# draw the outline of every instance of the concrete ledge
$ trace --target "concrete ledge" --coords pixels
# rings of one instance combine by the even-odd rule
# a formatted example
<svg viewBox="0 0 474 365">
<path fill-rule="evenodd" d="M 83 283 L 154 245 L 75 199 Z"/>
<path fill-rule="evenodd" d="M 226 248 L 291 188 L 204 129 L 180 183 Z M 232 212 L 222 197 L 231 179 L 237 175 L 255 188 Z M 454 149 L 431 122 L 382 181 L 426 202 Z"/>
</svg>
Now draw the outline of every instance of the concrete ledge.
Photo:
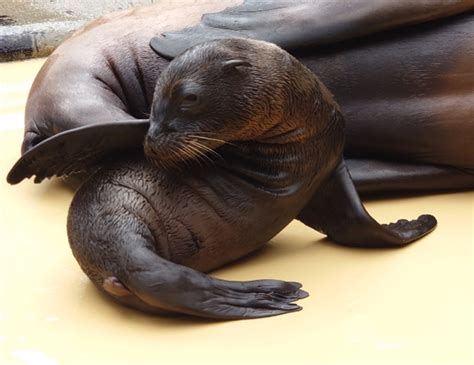
<svg viewBox="0 0 474 365">
<path fill-rule="evenodd" d="M 155 4 L 158 0 L 104 0 L 100 1 L 88 0 L 58 0 L 50 2 L 33 0 L 13 0 L 8 2 L 3 2 L 0 11 L 0 62 L 47 56 L 65 39 L 70 36 L 73 32 L 89 21 L 106 13 L 124 9 L 134 6 Z"/>
<path fill-rule="evenodd" d="M 49 22 L 16 26 L 10 26 L 5 29 L 0 29 L 0 61 L 8 61 L 24 59 L 36 57 L 44 57 L 50 54 L 61 42 L 72 34 L 76 30 L 88 21 L 69 21 Z"/>
</svg>

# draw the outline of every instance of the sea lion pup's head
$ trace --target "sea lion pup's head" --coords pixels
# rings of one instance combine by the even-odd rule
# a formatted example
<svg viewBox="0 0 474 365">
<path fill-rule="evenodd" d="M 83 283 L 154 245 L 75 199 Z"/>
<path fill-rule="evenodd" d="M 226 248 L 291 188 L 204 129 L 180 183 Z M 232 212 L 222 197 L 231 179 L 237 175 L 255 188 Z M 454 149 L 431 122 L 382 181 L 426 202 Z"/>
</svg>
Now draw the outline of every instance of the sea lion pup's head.
<svg viewBox="0 0 474 365">
<path fill-rule="evenodd" d="M 334 103 L 330 95 L 314 74 L 292 56 L 275 45 L 261 41 L 236 38 L 207 42 L 191 48 L 171 62 L 158 80 L 150 115 L 150 127 L 145 140 L 145 153 L 149 159 L 164 163 L 196 158 L 201 153 L 209 152 L 228 142 L 251 141 L 266 143 L 279 143 L 300 142 L 325 128 L 330 110 L 334 111 Z"/>
</svg>

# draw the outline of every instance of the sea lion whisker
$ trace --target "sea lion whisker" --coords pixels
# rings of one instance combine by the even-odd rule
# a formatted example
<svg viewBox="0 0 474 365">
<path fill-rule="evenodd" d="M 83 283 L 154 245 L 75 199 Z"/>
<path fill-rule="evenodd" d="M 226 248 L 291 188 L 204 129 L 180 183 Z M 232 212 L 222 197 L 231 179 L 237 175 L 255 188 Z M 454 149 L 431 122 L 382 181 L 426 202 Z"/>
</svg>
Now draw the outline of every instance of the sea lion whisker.
<svg viewBox="0 0 474 365">
<path fill-rule="evenodd" d="M 187 149 L 186 150 L 186 146 L 180 146 L 180 152 L 187 157 L 180 160 L 188 162 L 187 161 L 188 159 L 192 159 L 196 156 L 192 153 Z"/>
<path fill-rule="evenodd" d="M 190 160 L 195 160 L 196 155 L 192 151 L 188 149 L 186 145 L 181 143 L 179 147 L 180 152 L 187 157 L 185 158 L 181 158 L 181 162 L 182 160 L 184 162 L 186 166 L 190 167 L 191 165 Z"/>
<path fill-rule="evenodd" d="M 211 159 L 201 151 L 196 148 L 197 147 L 188 146 L 188 148 L 190 148 L 195 151 L 196 151 L 196 155 L 195 155 L 198 160 L 203 162 L 204 163 L 213 163 L 215 162 Z"/>
<path fill-rule="evenodd" d="M 214 141 L 219 142 L 223 144 L 226 144 L 237 147 L 237 145 L 233 143 L 220 139 L 208 137 L 197 135 L 189 135 L 189 137 L 191 137 L 206 140 Z"/>
<path fill-rule="evenodd" d="M 187 161 L 189 158 L 188 154 L 179 146 L 177 149 L 178 153 L 178 161 L 182 163 L 188 167 Z"/>
<path fill-rule="evenodd" d="M 189 155 L 191 160 L 195 161 L 202 167 L 203 167 L 203 163 L 206 161 L 203 161 L 200 155 L 200 153 L 192 149 L 188 146 L 184 144 L 182 144 L 182 149 L 188 151 L 188 155 Z"/>
<path fill-rule="evenodd" d="M 196 141 L 189 141 L 189 143 L 191 143 L 196 146 L 196 147 L 201 148 L 206 151 L 221 159 L 221 160 L 225 160 L 224 159 L 221 154 L 220 154 L 216 151 L 207 146 Z"/>
<path fill-rule="evenodd" d="M 146 159 L 150 162 L 152 163 L 152 165 L 158 168 L 162 168 L 167 170 L 174 169 L 178 168 L 179 167 L 173 160 L 157 158 L 150 157 L 152 156 L 145 155 Z M 180 157 L 180 155 L 176 148 L 171 148 L 176 146 L 176 142 L 174 140 L 173 142 L 169 149 L 168 150 L 171 155 Z M 160 155 L 156 150 L 153 145 L 150 145 L 149 147 L 153 154 L 153 155 L 158 156 Z M 179 150 L 179 144 L 177 147 L 178 147 Z"/>
<path fill-rule="evenodd" d="M 190 133 L 189 137 L 203 139 L 213 141 L 215 141 L 226 144 L 227 142 L 221 139 L 214 138 L 208 137 L 197 135 L 191 135 Z"/>
<path fill-rule="evenodd" d="M 195 141 L 192 140 L 187 142 L 190 143 L 194 146 L 199 149 L 202 154 L 209 158 L 210 158 L 208 154 L 208 153 L 212 153 L 212 155 L 217 157 L 223 160 L 223 157 L 218 153 L 207 146 L 204 145 L 196 141 Z"/>
<path fill-rule="evenodd" d="M 207 161 L 212 163 L 213 165 L 214 163 L 214 161 L 201 150 L 200 151 L 199 147 L 193 144 L 188 144 L 187 147 L 196 152 L 196 156 L 197 158 L 201 158 L 202 161 L 205 162 Z M 193 141 L 189 141 L 187 142 L 191 142 Z"/>
<path fill-rule="evenodd" d="M 173 149 L 170 149 L 170 151 L 173 155 L 177 157 L 178 161 L 184 162 L 187 167 L 189 167 L 188 162 L 187 164 L 186 158 L 183 158 L 183 154 L 187 156 L 188 158 L 192 158 L 192 154 L 188 151 L 185 152 L 183 149 L 184 145 L 182 142 L 178 141 L 173 141 L 172 143 Z M 168 162 L 173 168 L 177 168 L 179 169 L 181 167 L 176 161 L 172 160 L 168 160 Z"/>
<path fill-rule="evenodd" d="M 189 148 L 190 147 L 183 143 L 180 145 L 182 152 L 186 151 L 188 157 L 192 159 L 198 157 L 198 153 L 195 151 Z"/>
</svg>

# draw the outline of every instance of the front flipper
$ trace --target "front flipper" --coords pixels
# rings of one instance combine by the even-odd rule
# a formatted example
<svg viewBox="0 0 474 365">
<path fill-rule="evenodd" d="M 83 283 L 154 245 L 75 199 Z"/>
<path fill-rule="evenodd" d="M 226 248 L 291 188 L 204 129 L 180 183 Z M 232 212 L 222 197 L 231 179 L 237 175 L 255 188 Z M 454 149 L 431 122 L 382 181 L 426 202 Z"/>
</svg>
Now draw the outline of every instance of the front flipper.
<svg viewBox="0 0 474 365">
<path fill-rule="evenodd" d="M 297 218 L 305 224 L 325 234 L 331 239 L 340 244 L 358 247 L 402 247 L 422 237 L 432 231 L 437 223 L 435 218 L 430 215 L 423 215 L 412 221 L 402 219 L 397 222 L 386 225 L 379 224 L 371 217 L 362 204 L 344 162 L 342 161 L 332 174 L 321 186 Z"/>
<path fill-rule="evenodd" d="M 468 11 L 473 6 L 470 0 L 448 2 L 444 0 L 433 0 L 429 2 L 415 2 L 411 0 L 350 2 L 351 1 L 325 1 L 303 0 L 299 1 L 279 0 L 246 0 L 242 5 L 225 9 L 221 13 L 205 14 L 197 26 L 176 32 L 166 33 L 161 37 L 153 38 L 150 45 L 157 53 L 166 58 L 174 58 L 190 47 L 209 40 L 236 37 L 247 37 L 272 42 L 287 50 L 301 50 L 317 46 L 330 44 L 344 40 L 351 39 L 410 24 L 416 24 Z"/>
<path fill-rule="evenodd" d="M 100 254 L 100 263 L 117 269 L 121 276 L 107 276 L 101 280 L 98 275 L 90 275 L 91 280 L 115 300 L 127 306 L 150 313 L 178 313 L 213 319 L 246 319 L 273 316 L 298 311 L 303 308 L 293 302 L 307 297 L 308 293 L 301 289 L 300 283 L 275 280 L 233 281 L 217 279 L 195 270 L 164 259 L 148 248 L 151 244 L 141 235 L 130 235 L 125 236 L 127 249 L 119 258 L 111 258 L 111 253 L 94 252 L 94 254 L 80 252 L 79 245 L 72 244 L 73 251 L 84 267 L 93 267 L 91 256 Z M 96 251 L 101 251 L 108 241 L 102 241 Z M 115 242 L 114 247 L 123 247 L 126 245 Z M 121 217 L 115 217 L 118 222 Z M 116 267 L 120 262 L 122 266 Z"/>
<path fill-rule="evenodd" d="M 186 314 L 200 317 L 216 319 L 247 319 L 274 316 L 298 311 L 303 308 L 293 302 L 307 297 L 308 293 L 301 289 L 300 283 L 275 280 L 233 281 L 217 279 L 187 267 L 176 264 L 163 259 L 151 252 L 144 252 L 147 258 L 136 262 L 140 265 L 140 270 L 128 272 L 123 283 L 131 292 L 131 296 L 118 296 L 113 292 L 109 292 L 117 301 L 140 310 L 160 313 L 165 312 Z M 137 306 L 137 299 L 142 304 Z"/>
<path fill-rule="evenodd" d="M 15 184 L 36 174 L 35 183 L 39 183 L 45 178 L 66 175 L 84 170 L 98 163 L 107 155 L 114 151 L 140 147 L 142 145 L 149 126 L 149 120 L 135 120 L 128 122 L 107 123 L 87 126 L 65 131 L 55 135 L 43 141 L 24 154 L 15 164 L 7 176 L 8 183 Z"/>
</svg>

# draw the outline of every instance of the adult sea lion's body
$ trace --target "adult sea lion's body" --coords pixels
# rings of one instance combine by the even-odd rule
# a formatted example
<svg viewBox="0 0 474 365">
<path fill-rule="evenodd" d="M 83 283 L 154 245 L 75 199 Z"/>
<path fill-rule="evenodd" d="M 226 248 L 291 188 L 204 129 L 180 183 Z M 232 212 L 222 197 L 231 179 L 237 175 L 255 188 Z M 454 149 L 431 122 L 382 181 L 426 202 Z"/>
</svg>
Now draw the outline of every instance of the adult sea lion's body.
<svg viewBox="0 0 474 365">
<path fill-rule="evenodd" d="M 332 45 L 318 45 L 317 40 L 310 50 L 305 45 L 294 48 L 301 61 L 318 74 L 338 100 L 347 121 L 346 155 L 351 173 L 360 191 L 370 192 L 377 191 L 469 188 L 473 186 L 474 154 L 469 142 L 474 139 L 473 114 L 473 88 L 474 72 L 471 60 L 474 54 L 473 29 L 473 15 L 469 11 L 469 2 L 458 2 L 457 8 L 448 7 L 444 15 L 465 12 L 459 15 Z M 179 7 L 173 2 L 161 2 L 155 6 L 117 13 L 93 22 L 59 47 L 47 62 L 34 83 L 27 105 L 24 152 L 40 141 L 61 131 L 88 124 L 120 121 L 146 117 L 149 110 L 155 82 L 168 62 L 158 57 L 148 48 L 149 39 L 163 32 L 175 31 L 198 22 L 203 13 L 220 11 L 227 6 L 239 5 L 239 1 L 219 1 L 196 4 L 184 1 Z M 434 17 L 443 18 L 443 12 L 437 9 Z M 339 39 L 344 39 L 344 31 L 339 31 Z M 403 25 L 404 17 L 399 15 L 399 23 Z M 390 27 L 383 24 L 374 30 Z M 405 23 L 416 23 L 411 17 Z M 319 43 L 332 43 L 331 39 Z M 351 25 L 355 34 L 358 28 Z"/>
<path fill-rule="evenodd" d="M 118 14 L 95 22 L 63 44 L 50 58 L 36 80 L 28 101 L 23 159 L 12 170 L 8 180 L 13 183 L 35 174 L 39 179 L 75 171 L 97 160 L 102 152 L 114 150 L 112 161 L 100 160 L 102 168 L 79 189 L 72 204 L 68 221 L 68 232 L 72 249 L 81 266 L 96 285 L 124 304 L 148 311 L 171 311 L 216 318 L 258 317 L 285 313 L 300 309 L 291 302 L 306 296 L 299 284 L 278 281 L 234 282 L 216 280 L 199 272 L 213 269 L 256 249 L 295 218 L 342 244 L 370 247 L 401 247 L 434 230 L 437 221 L 430 215 L 382 226 L 372 219 L 361 203 L 342 158 L 343 139 L 342 118 L 331 96 L 311 72 L 276 47 L 263 43 L 239 39 L 208 43 L 192 49 L 174 61 L 174 67 L 165 70 L 168 61 L 155 57 L 147 47 L 148 39 L 161 32 L 179 17 L 184 24 L 174 24 L 175 29 L 197 22 L 202 12 L 220 10 L 213 4 L 168 9 L 161 3 L 155 7 Z M 409 43 L 409 39 L 393 35 L 374 48 L 371 40 L 358 54 L 355 48 L 341 49 L 356 56 L 349 62 L 337 62 L 337 55 L 299 55 L 313 71 L 331 76 L 331 66 L 338 65 L 341 78 L 347 71 L 348 78 L 333 83 L 336 90 L 353 90 L 348 105 L 354 100 L 364 101 L 348 115 L 367 109 L 373 95 L 370 88 L 379 80 L 373 79 L 360 90 L 352 86 L 351 62 L 366 60 L 368 48 L 385 61 L 394 58 L 393 49 Z M 419 44 L 429 39 L 436 43 L 453 33 L 467 31 L 472 24 L 469 16 L 450 19 L 443 27 L 429 26 Z M 408 73 L 406 86 L 387 84 L 405 103 L 413 98 L 413 86 L 424 79 L 417 73 Z M 143 158 L 142 153 L 119 152 L 120 147 L 140 147 L 145 135 L 145 153 L 150 160 L 163 167 L 182 159 L 183 170 L 161 170 Z M 455 174 L 445 168 L 437 168 L 451 180 L 442 184 L 418 185 L 423 189 L 436 187 L 453 188 L 453 175 L 463 187 L 470 186 L 469 174 Z M 206 153 L 207 158 L 218 152 L 225 161 L 214 166 L 196 165 L 196 158 Z M 389 163 L 383 160 L 383 182 L 388 175 L 403 188 L 405 167 L 391 175 L 385 173 Z M 411 119 L 421 113 L 430 114 L 432 109 L 421 108 L 406 116 Z M 416 162 L 419 156 L 410 148 L 408 158 Z M 432 175 L 434 167 L 427 166 L 422 178 Z M 370 158 L 371 142 L 364 151 Z M 349 147 L 346 153 L 362 152 Z M 374 123 L 374 128 L 384 128 L 382 123 Z M 436 53 L 438 45 L 428 48 Z M 160 76 L 154 97 L 154 85 Z M 427 86 L 421 94 L 432 90 Z M 462 86 L 458 91 L 468 94 Z"/>
</svg>

